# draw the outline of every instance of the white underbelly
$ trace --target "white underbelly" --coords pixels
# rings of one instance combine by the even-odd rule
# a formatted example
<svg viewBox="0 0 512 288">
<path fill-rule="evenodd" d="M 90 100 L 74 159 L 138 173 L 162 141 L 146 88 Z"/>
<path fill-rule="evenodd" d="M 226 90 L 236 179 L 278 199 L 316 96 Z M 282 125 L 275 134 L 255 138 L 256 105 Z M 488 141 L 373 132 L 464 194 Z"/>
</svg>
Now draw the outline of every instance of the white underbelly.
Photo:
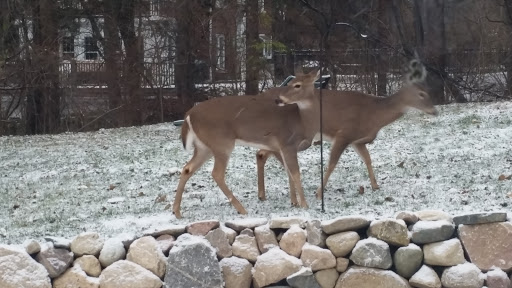
<svg viewBox="0 0 512 288">
<path fill-rule="evenodd" d="M 258 143 L 245 141 L 243 140 L 237 139 L 235 142 L 236 145 L 247 146 L 252 147 L 258 149 L 270 150 L 274 151 L 270 147 L 262 143 Z"/>
</svg>

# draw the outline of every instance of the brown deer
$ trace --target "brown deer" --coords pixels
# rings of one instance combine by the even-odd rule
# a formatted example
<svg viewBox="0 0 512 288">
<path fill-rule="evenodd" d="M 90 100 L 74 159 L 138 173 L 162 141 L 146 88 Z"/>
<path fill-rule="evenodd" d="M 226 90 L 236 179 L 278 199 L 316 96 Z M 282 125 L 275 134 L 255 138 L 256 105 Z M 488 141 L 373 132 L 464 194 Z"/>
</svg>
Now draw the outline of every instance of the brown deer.
<svg viewBox="0 0 512 288">
<path fill-rule="evenodd" d="M 363 160 L 367 168 L 372 188 L 374 190 L 379 189 L 372 167 L 370 155 L 365 144 L 371 143 L 376 137 L 380 129 L 401 117 L 409 107 L 418 109 L 428 114 L 436 115 L 437 111 L 434 106 L 430 97 L 422 83 L 426 76 L 426 71 L 423 65 L 417 60 L 412 60 L 409 66 L 410 72 L 406 75 L 405 84 L 399 91 L 388 97 L 380 97 L 355 91 L 344 91 L 322 90 L 323 111 L 322 115 L 323 133 L 323 138 L 332 143 L 328 165 L 324 177 L 324 185 L 326 185 L 329 178 L 336 166 L 341 155 L 348 145 L 352 145 Z M 258 184 L 258 198 L 265 201 L 264 166 L 269 156 L 274 155 L 282 163 L 280 156 L 269 150 L 259 150 L 257 154 Z M 317 199 L 322 197 L 321 186 L 316 191 Z M 318 89 L 315 94 L 319 94 Z"/>
<path fill-rule="evenodd" d="M 312 71 L 311 73 L 299 75 L 287 86 L 274 88 L 261 95 L 253 96 L 228 96 L 211 99 L 200 103 L 189 110 L 186 114 L 181 133 L 184 147 L 189 151 L 194 146 L 194 155 L 182 170 L 173 205 L 173 211 L 177 218 L 181 218 L 180 207 L 185 185 L 192 175 L 210 158 L 214 157 L 214 167 L 212 173 L 212 177 L 231 203 L 240 214 L 248 214 L 244 208 L 225 183 L 225 174 L 229 158 L 236 143 L 243 145 L 271 151 L 280 157 L 289 177 L 291 203 L 295 206 L 307 207 L 300 179 L 300 172 L 297 159 L 297 151 L 303 150 L 310 146 L 314 137 L 319 132 L 319 100 L 314 93 L 314 83 L 318 76 L 320 71 Z M 286 97 L 288 103 L 297 105 L 288 105 L 280 106 L 275 103 L 279 96 Z M 297 198 L 296 191 L 298 191 L 298 202 Z"/>
</svg>

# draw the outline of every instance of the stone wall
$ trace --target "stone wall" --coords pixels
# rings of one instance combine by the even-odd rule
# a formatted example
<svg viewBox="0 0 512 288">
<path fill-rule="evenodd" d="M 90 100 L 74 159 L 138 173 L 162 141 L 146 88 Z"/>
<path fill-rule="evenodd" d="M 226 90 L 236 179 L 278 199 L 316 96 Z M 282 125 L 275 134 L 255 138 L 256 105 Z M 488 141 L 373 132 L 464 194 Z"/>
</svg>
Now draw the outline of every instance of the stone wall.
<svg viewBox="0 0 512 288">
<path fill-rule="evenodd" d="M 208 287 L 246 288 L 255 287 L 366 288 L 400 288 L 405 287 L 432 288 L 482 288 L 511 288 L 510 273 L 512 269 L 512 224 L 505 213 L 478 213 L 455 216 L 439 211 L 401 212 L 394 218 L 372 220 L 362 216 L 347 216 L 325 221 L 288 217 L 268 219 L 244 219 L 221 223 L 215 220 L 197 222 L 186 225 L 170 225 L 164 229 L 147 231 L 139 237 L 122 236 L 105 240 L 95 232 L 83 233 L 70 240 L 48 236 L 43 244 L 29 239 L 21 246 L 0 245 L 0 288 L 73 287 L 175 288 Z"/>
</svg>

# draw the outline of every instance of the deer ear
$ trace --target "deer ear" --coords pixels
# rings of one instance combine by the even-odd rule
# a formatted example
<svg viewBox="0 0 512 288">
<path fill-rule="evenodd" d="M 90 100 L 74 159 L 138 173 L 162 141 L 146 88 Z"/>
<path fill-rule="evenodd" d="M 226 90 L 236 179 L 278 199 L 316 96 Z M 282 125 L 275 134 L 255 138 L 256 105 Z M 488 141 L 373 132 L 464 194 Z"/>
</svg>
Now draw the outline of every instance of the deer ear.
<svg viewBox="0 0 512 288">
<path fill-rule="evenodd" d="M 299 76 L 304 74 L 303 71 L 302 65 L 300 63 L 296 65 L 295 64 L 294 71 L 295 76 Z"/>
<path fill-rule="evenodd" d="M 426 78 L 426 69 L 419 59 L 412 59 L 409 63 L 408 68 L 408 72 L 406 76 L 406 81 L 410 83 L 416 83 L 423 82 Z"/>
</svg>

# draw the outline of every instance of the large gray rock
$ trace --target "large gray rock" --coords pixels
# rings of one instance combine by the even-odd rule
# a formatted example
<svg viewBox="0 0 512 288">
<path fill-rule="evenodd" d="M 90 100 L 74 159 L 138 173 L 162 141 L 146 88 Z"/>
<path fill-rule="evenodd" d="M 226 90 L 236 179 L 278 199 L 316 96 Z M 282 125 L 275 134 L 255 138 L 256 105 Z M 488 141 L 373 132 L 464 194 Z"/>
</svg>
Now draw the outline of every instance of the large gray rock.
<svg viewBox="0 0 512 288">
<path fill-rule="evenodd" d="M 475 264 L 469 263 L 464 263 L 456 266 L 450 267 L 444 270 L 441 278 L 442 286 L 446 288 L 482 288 L 484 281 L 484 277 L 481 272 Z"/>
<path fill-rule="evenodd" d="M 301 269 L 303 262 L 295 257 L 289 255 L 280 249 L 278 248 L 273 248 L 258 257 L 254 267 L 252 270 L 254 288 L 260 288 L 281 281 Z"/>
<path fill-rule="evenodd" d="M 461 224 L 468 225 L 481 224 L 497 222 L 505 222 L 507 218 L 507 212 L 490 212 L 488 213 L 475 213 L 463 214 L 453 217 L 453 221 L 456 226 Z"/>
<path fill-rule="evenodd" d="M 398 246 L 407 246 L 409 243 L 409 239 L 407 226 L 403 220 L 389 219 L 383 219 L 377 220 L 371 222 L 370 226 L 367 232 L 368 236 L 374 237 L 383 241 L 391 245 Z"/>
<path fill-rule="evenodd" d="M 408 279 L 419 270 L 422 264 L 423 260 L 423 252 L 421 248 L 416 245 L 411 243 L 408 246 L 399 248 L 393 256 L 393 261 L 395 265 L 396 272 L 401 276 Z"/>
<path fill-rule="evenodd" d="M 389 246 L 386 242 L 382 241 L 375 238 L 367 238 L 358 242 L 352 251 L 350 258 L 356 265 L 373 268 L 389 269 L 392 265 L 392 260 L 390 251 Z"/>
<path fill-rule="evenodd" d="M 301 253 L 302 248 L 306 242 L 307 235 L 305 230 L 301 229 L 298 225 L 292 225 L 291 228 L 286 231 L 282 237 L 279 243 L 280 248 L 284 251 L 293 256 L 299 258 Z"/>
<path fill-rule="evenodd" d="M 223 258 L 219 263 L 222 270 L 222 274 L 224 279 L 225 284 L 225 288 L 250 288 L 252 279 L 252 267 L 251 263 L 247 260 L 242 258 L 235 257 Z"/>
<path fill-rule="evenodd" d="M 102 266 L 106 267 L 119 260 L 124 259 L 126 255 L 126 251 L 124 245 L 121 240 L 115 238 L 111 238 L 106 240 L 101 251 L 98 259 Z"/>
<path fill-rule="evenodd" d="M 217 259 L 215 250 L 205 238 L 188 234 L 184 234 L 177 238 L 174 246 L 169 253 L 167 268 L 164 280 L 167 287 L 180 288 L 200 287 L 223 288 L 223 283 L 221 269 Z"/>
<path fill-rule="evenodd" d="M 126 288 L 138 288 L 142 287 L 147 288 L 158 288 L 162 287 L 162 281 L 152 273 L 139 265 L 130 261 L 124 260 L 120 260 L 110 265 L 103 270 L 99 278 L 101 288 L 117 288 L 121 287 Z M 168 286 L 171 287 L 179 287 L 177 286 Z"/>
<path fill-rule="evenodd" d="M 351 231 L 346 232 L 342 232 L 331 235 L 326 239 L 326 245 L 336 257 L 344 257 L 348 255 L 352 250 L 360 239 L 360 237 L 358 233 Z"/>
<path fill-rule="evenodd" d="M 41 250 L 41 252 L 36 255 L 36 260 L 45 267 L 49 274 L 50 278 L 55 278 L 59 276 L 66 271 L 73 261 L 73 253 L 67 250 L 63 249 L 55 249 L 51 244 Z"/>
<path fill-rule="evenodd" d="M 423 246 L 424 260 L 425 264 L 439 266 L 452 266 L 466 262 L 460 241 L 456 238 L 448 240 L 434 243 L 430 243 Z"/>
<path fill-rule="evenodd" d="M 222 229 L 218 228 L 207 233 L 206 237 L 205 237 L 216 250 L 217 251 L 217 255 L 220 259 L 230 257 L 232 256 L 232 248 L 230 244 L 226 234 Z"/>
<path fill-rule="evenodd" d="M 350 268 L 340 276 L 336 284 L 335 288 L 405 288 L 411 288 L 407 280 L 403 279 L 402 277 L 391 271 L 372 268 L 360 267 L 355 266 Z"/>
<path fill-rule="evenodd" d="M 131 244 L 126 257 L 127 260 L 136 263 L 155 274 L 158 278 L 162 279 L 165 274 L 166 270 L 166 259 L 158 245 L 157 241 L 153 237 L 149 236 L 145 236 L 136 240 Z"/>
<path fill-rule="evenodd" d="M 368 227 L 371 221 L 366 217 L 362 216 L 342 216 L 331 220 L 322 221 L 321 225 L 324 232 L 329 235 L 341 232 L 352 231 Z"/>
<path fill-rule="evenodd" d="M 234 242 L 232 246 L 232 252 L 234 256 L 240 257 L 248 260 L 253 263 L 255 262 L 257 258 L 260 254 L 258 247 L 257 242 L 255 237 L 242 234 L 236 237 Z"/>
<path fill-rule="evenodd" d="M 100 282 L 98 278 L 88 277 L 84 271 L 82 270 L 80 266 L 75 266 L 69 269 L 63 274 L 54 280 L 53 284 L 53 288 L 72 288 L 76 287 L 83 288 L 99 288 Z"/>
<path fill-rule="evenodd" d="M 261 225 L 263 226 L 255 227 L 254 232 L 255 236 L 258 247 L 261 253 L 265 253 L 266 252 L 272 248 L 277 247 L 279 247 L 275 233 L 268 225 Z"/>
<path fill-rule="evenodd" d="M 413 225 L 412 231 L 412 235 L 411 239 L 413 243 L 420 244 L 424 244 L 442 241 L 449 239 L 454 235 L 455 225 L 445 220 L 437 220 L 435 221 L 420 221 Z"/>
<path fill-rule="evenodd" d="M 419 288 L 441 288 L 442 286 L 441 281 L 439 277 L 435 271 L 430 267 L 425 265 L 424 265 L 410 278 L 409 283 L 413 286 Z"/>
<path fill-rule="evenodd" d="M 51 284 L 48 272 L 43 266 L 30 257 L 30 255 L 24 250 L 10 246 L 0 244 L 0 287 L 5 288 L 51 288 Z"/>
<path fill-rule="evenodd" d="M 98 233 L 94 232 L 83 232 L 74 238 L 71 243 L 70 248 L 76 257 L 79 257 L 85 255 L 92 255 L 97 256 L 99 255 L 104 243 L 104 239 Z"/>
<path fill-rule="evenodd" d="M 308 243 L 312 245 L 318 246 L 322 248 L 326 248 L 326 240 L 327 236 L 323 231 L 321 225 L 321 221 L 317 220 L 310 220 L 306 223 L 307 241 Z"/>
<path fill-rule="evenodd" d="M 99 261 L 95 256 L 91 255 L 85 255 L 83 256 L 78 258 L 73 262 L 73 266 L 80 266 L 83 271 L 88 275 L 94 277 L 98 277 L 101 273 L 102 269 Z"/>
<path fill-rule="evenodd" d="M 461 240 L 470 260 L 480 269 L 484 271 L 489 271 L 490 269 L 499 268 L 507 272 L 512 271 L 512 222 L 495 223 L 472 225 L 464 225 L 460 226 L 458 231 L 460 240 Z"/>
<path fill-rule="evenodd" d="M 295 273 L 287 277 L 286 280 L 289 285 L 294 288 L 322 288 L 317 281 L 311 269 L 310 268 L 302 267 L 302 269 Z"/>
<path fill-rule="evenodd" d="M 226 226 L 238 232 L 240 232 L 246 228 L 253 229 L 259 226 L 261 226 L 267 224 L 268 220 L 265 218 L 246 218 L 244 219 L 240 219 L 228 221 L 225 222 L 225 226 Z"/>
</svg>

